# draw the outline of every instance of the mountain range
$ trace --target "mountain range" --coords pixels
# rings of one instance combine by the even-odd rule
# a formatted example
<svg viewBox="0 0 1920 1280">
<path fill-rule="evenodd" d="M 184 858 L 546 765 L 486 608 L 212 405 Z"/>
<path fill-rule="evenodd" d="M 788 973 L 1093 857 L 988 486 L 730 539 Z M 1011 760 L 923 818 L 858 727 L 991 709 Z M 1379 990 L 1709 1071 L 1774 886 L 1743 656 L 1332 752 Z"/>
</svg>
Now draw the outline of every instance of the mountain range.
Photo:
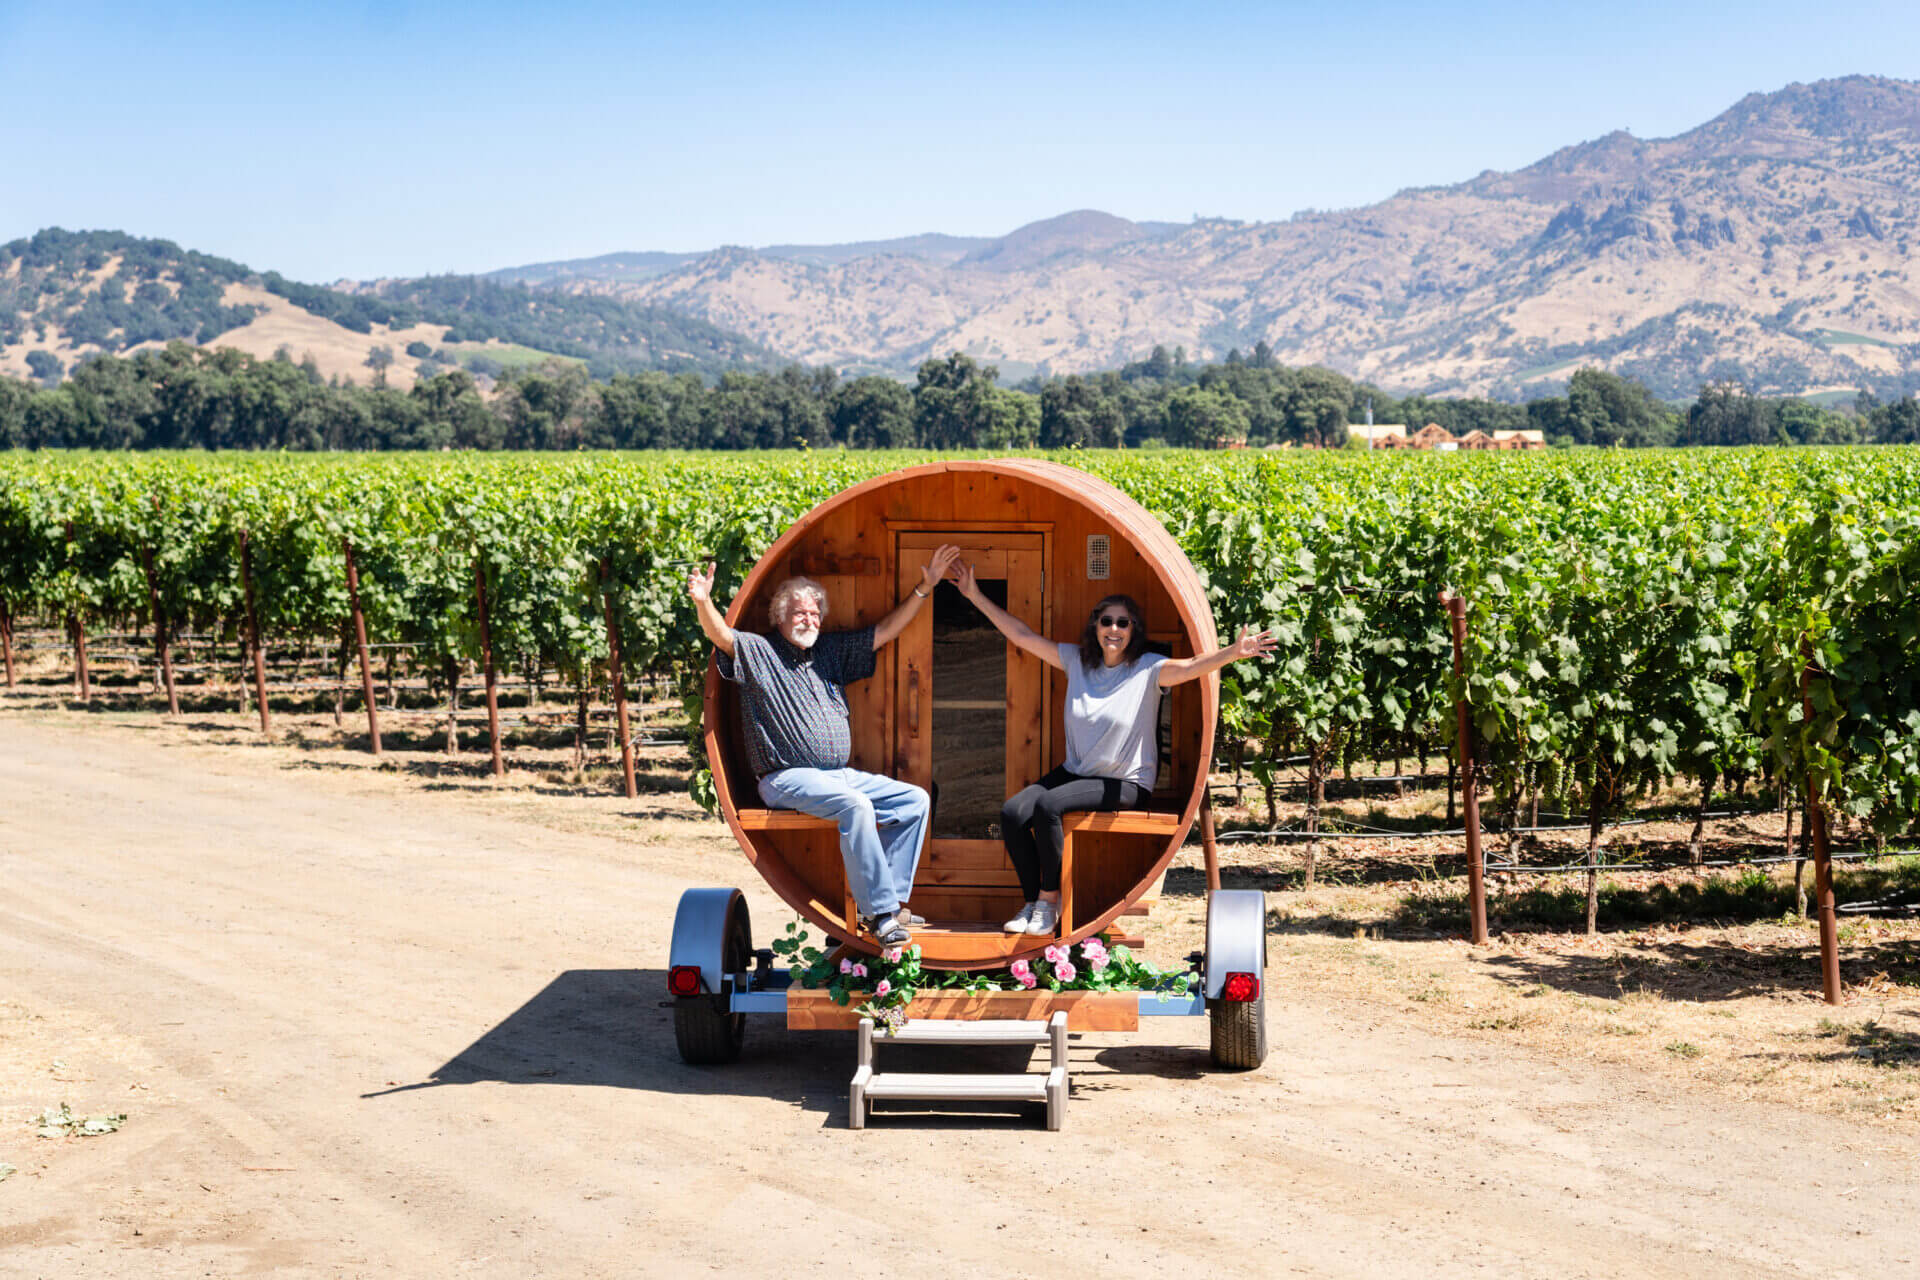
<svg viewBox="0 0 1920 1280">
<path fill-rule="evenodd" d="M 179 340 L 313 359 L 324 375 L 401 384 L 453 364 L 485 371 L 556 356 L 599 374 L 652 368 L 705 373 L 791 361 L 909 377 L 920 361 L 958 350 L 1000 367 L 1004 380 L 1117 368 L 1163 345 L 1198 361 L 1263 350 L 1285 365 L 1324 365 L 1395 392 L 1523 398 L 1554 392 L 1578 366 L 1597 365 L 1636 379 L 1668 399 L 1690 399 L 1705 381 L 1734 380 L 1768 395 L 1920 390 L 1920 290 L 1909 262 L 1920 233 L 1920 83 L 1853 76 L 1750 95 L 1710 121 L 1670 139 L 1642 140 L 1621 131 L 1565 148 L 1513 173 L 1488 171 L 1455 185 L 1405 189 L 1378 204 L 1267 221 L 1136 222 L 1092 209 L 1066 213 L 993 238 L 937 234 L 839 244 L 724 247 L 701 253 L 628 252 L 502 269 L 485 275 L 303 285 L 158 239 L 54 229 L 0 246 L 0 373 L 49 379 L 82 358 Z"/>
<path fill-rule="evenodd" d="M 1266 343 L 1284 364 L 1324 364 L 1395 390 L 1516 397 L 1550 388 L 1584 363 L 1631 375 L 1667 397 L 1690 397 L 1705 380 L 1731 377 L 1771 393 L 1915 386 L 1920 380 L 1920 296 L 1908 262 L 1920 216 L 1920 83 L 1854 76 L 1750 95 L 1710 121 L 1671 139 L 1641 140 L 1622 131 L 1566 148 L 1512 173 L 1488 171 L 1457 185 L 1403 190 L 1379 204 L 1267 222 L 1136 223 L 1095 211 L 1071 212 L 987 241 L 937 235 L 843 246 L 726 247 L 698 255 L 632 254 L 503 270 L 494 276 L 681 309 L 797 360 L 863 370 L 908 371 L 924 358 L 958 348 L 1015 375 L 1115 368 L 1161 343 L 1207 359 Z"/>
</svg>

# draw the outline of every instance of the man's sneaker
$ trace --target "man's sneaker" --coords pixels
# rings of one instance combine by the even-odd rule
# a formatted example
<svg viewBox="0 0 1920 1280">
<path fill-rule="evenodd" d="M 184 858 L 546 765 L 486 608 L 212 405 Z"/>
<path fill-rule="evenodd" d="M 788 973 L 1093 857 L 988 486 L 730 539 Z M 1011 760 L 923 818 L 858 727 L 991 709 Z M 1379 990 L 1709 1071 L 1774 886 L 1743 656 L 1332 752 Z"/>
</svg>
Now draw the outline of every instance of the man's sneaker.
<svg viewBox="0 0 1920 1280">
<path fill-rule="evenodd" d="M 911 941 L 911 934 L 895 913 L 890 913 L 874 921 L 873 932 L 878 942 L 884 947 L 890 948 L 907 946 Z"/>
<path fill-rule="evenodd" d="M 1005 923 L 1003 929 L 1006 933 L 1017 934 L 1024 934 L 1028 932 L 1028 928 L 1036 903 L 1029 902 L 1024 905 L 1016 916 Z"/>
<path fill-rule="evenodd" d="M 904 902 L 895 913 L 897 921 L 902 925 L 909 928 L 919 928 L 927 926 L 928 920 L 912 912 Z"/>
<path fill-rule="evenodd" d="M 1030 935 L 1051 936 L 1056 933 L 1059 919 L 1057 903 L 1041 900 L 1035 903 L 1025 931 Z"/>
</svg>

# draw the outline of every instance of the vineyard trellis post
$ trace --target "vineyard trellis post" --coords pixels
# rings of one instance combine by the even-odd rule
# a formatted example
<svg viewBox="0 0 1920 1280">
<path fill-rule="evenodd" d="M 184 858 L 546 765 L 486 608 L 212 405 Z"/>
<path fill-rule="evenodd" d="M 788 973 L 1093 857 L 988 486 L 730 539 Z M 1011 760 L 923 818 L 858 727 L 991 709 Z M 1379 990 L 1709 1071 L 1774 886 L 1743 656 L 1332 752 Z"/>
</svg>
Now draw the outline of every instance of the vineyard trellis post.
<svg viewBox="0 0 1920 1280">
<path fill-rule="evenodd" d="M 492 773 L 495 778 L 503 777 L 505 773 L 502 751 L 497 695 L 497 679 L 490 638 L 487 589 L 484 557 L 476 557 L 475 566 L 479 627 L 489 725 Z"/>
<path fill-rule="evenodd" d="M 257 616 L 251 569 L 250 533 L 243 529 L 239 536 L 241 556 L 241 573 L 256 693 L 258 703 L 262 734 L 271 734 L 271 725 L 266 686 L 264 654 Z"/>
<path fill-rule="evenodd" d="M 1823 994 L 1826 1004 L 1837 1005 L 1843 1001 L 1838 959 L 1836 910 L 1831 873 L 1831 862 L 1825 809 L 1815 772 L 1810 763 L 1807 768 L 1805 805 L 1809 841 L 1814 855 L 1816 900 L 1819 925 Z M 1811 724 L 1814 714 L 1811 693 L 1813 666 L 1809 644 L 1803 643 L 1803 665 L 1801 675 L 1801 687 L 1804 717 Z"/>
<path fill-rule="evenodd" d="M 4 654 L 6 678 L 8 689 L 16 687 L 13 641 L 12 614 L 10 606 L 5 601 L 0 601 L 0 647 L 4 647 Z"/>
<path fill-rule="evenodd" d="M 1457 753 L 1466 842 L 1471 940 L 1475 945 L 1484 945 L 1488 940 L 1483 860 L 1477 796 L 1478 775 L 1471 743 L 1470 709 L 1465 694 L 1465 668 L 1466 621 L 1464 597 L 1444 589 L 1439 598 L 1449 614 L 1455 678 L 1461 682 L 1461 692 L 1456 701 Z"/>
<path fill-rule="evenodd" d="M 371 673 L 365 620 L 360 600 L 357 566 L 351 539 L 342 539 L 350 607 L 358 655 L 364 700 L 368 717 L 371 753 L 379 758 L 383 752 L 373 680 Z"/>
<path fill-rule="evenodd" d="M 76 662 L 75 682 L 77 696 L 83 702 L 91 702 L 90 678 L 86 648 L 86 639 L 83 621 L 75 611 L 69 610 L 66 618 L 70 641 L 74 647 Z"/>
<path fill-rule="evenodd" d="M 76 663 L 75 679 L 77 695 L 82 702 L 91 702 L 90 675 L 87 656 L 84 623 L 78 611 L 70 606 L 66 613 L 66 623 L 70 640 L 74 647 Z M 67 520 L 64 529 L 68 558 L 72 555 L 71 546 L 74 536 L 73 521 Z"/>
<path fill-rule="evenodd" d="M 1221 875 L 1214 820 L 1211 807 L 1211 792 L 1207 791 L 1201 805 L 1200 820 L 1207 888 L 1210 893 L 1221 889 Z"/>
<path fill-rule="evenodd" d="M 151 615 L 154 627 L 156 654 L 163 675 L 170 716 L 178 716 L 180 711 L 167 637 L 167 628 L 160 606 L 151 546 L 142 546 L 144 571 L 149 593 Z"/>
<path fill-rule="evenodd" d="M 625 696 L 622 658 L 614 612 L 609 561 L 601 559 L 600 572 L 609 650 L 609 663 L 612 691 L 616 709 L 624 778 L 625 794 L 628 799 L 636 799 L 638 794 L 627 703 Z"/>
</svg>

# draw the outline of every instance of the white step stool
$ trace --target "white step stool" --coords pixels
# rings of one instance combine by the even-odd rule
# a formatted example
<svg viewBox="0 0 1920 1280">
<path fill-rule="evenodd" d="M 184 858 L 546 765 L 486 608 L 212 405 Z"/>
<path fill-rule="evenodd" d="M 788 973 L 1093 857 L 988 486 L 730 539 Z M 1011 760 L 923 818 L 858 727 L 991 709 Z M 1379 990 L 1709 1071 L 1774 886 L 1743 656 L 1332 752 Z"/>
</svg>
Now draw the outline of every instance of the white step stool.
<svg viewBox="0 0 1920 1280">
<path fill-rule="evenodd" d="M 1047 1020 L 980 1020 L 908 1019 L 889 1040 L 894 1043 L 969 1045 L 1030 1045 L 1051 1043 L 1052 1059 L 1047 1075 L 873 1072 L 875 1023 L 864 1017 L 859 1024 L 857 1066 L 850 1085 L 850 1129 L 864 1129 L 871 1101 L 878 1099 L 911 1099 L 953 1101 L 1031 1101 L 1047 1103 L 1047 1130 L 1058 1131 L 1063 1123 L 1068 1091 L 1067 1050 L 1067 1013 L 1058 1010 Z"/>
</svg>

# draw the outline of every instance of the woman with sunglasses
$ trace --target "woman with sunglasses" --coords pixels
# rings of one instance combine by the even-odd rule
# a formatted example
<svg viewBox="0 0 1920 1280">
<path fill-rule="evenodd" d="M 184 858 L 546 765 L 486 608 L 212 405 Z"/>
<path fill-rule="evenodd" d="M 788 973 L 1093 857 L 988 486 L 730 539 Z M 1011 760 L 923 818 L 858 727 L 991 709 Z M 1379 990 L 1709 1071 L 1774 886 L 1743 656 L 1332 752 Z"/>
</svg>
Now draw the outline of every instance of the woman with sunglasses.
<svg viewBox="0 0 1920 1280">
<path fill-rule="evenodd" d="M 1050 936 L 1057 930 L 1065 813 L 1141 808 L 1150 797 L 1159 765 L 1154 729 L 1161 690 L 1198 678 L 1231 662 L 1271 653 L 1278 642 L 1271 632 L 1246 629 L 1232 645 L 1188 659 L 1170 659 L 1147 651 L 1146 627 L 1139 605 L 1124 593 L 1108 596 L 1095 606 L 1077 643 L 1050 642 L 996 605 L 979 589 L 972 566 L 962 563 L 953 569 L 957 588 L 1014 645 L 1066 674 L 1066 762 L 1008 800 L 1001 812 L 1001 837 L 1021 883 L 1026 906 L 1003 926 L 1007 932 Z"/>
</svg>

